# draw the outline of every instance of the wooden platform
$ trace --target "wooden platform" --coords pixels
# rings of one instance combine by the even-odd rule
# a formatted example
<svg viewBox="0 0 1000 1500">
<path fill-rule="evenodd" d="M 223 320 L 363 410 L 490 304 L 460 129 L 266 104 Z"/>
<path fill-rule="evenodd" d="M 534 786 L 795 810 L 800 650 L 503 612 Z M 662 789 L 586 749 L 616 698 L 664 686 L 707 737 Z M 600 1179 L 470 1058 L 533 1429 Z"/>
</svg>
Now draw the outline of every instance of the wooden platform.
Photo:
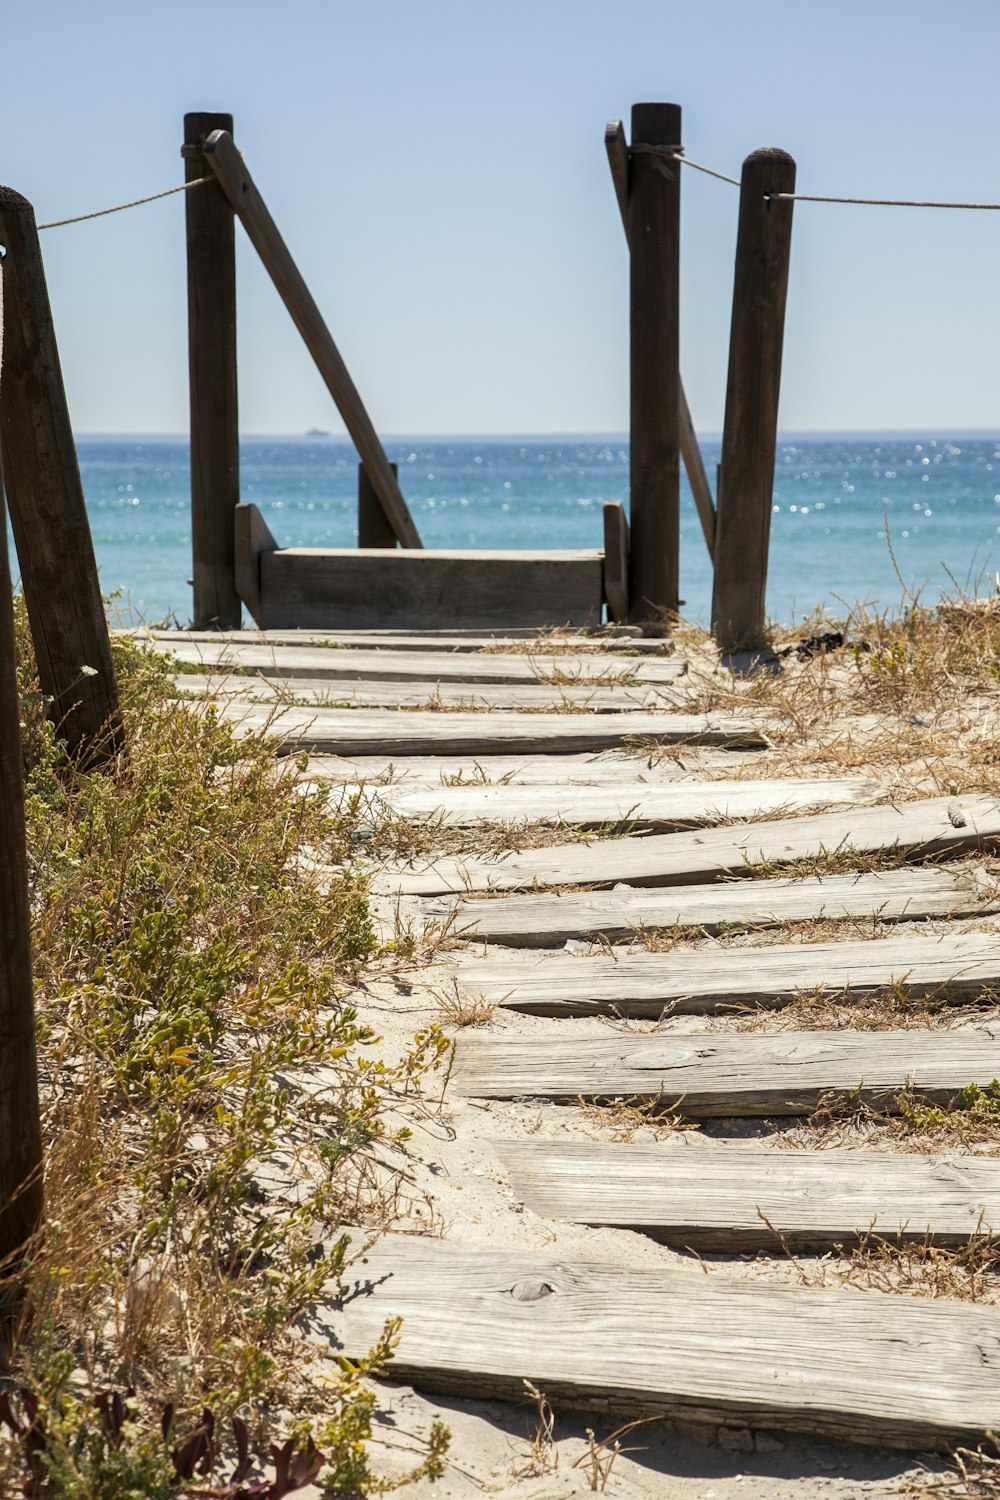
<svg viewBox="0 0 1000 1500">
<path fill-rule="evenodd" d="M 948 1104 L 970 1083 L 986 1088 L 1000 1073 L 1000 1041 L 981 1031 L 900 1030 L 724 1033 L 699 1035 L 610 1033 L 605 1037 L 575 1037 L 560 1032 L 541 1046 L 537 1037 L 469 1035 L 459 1049 L 455 1083 L 464 1095 L 479 1098 L 541 1098 L 559 1100 L 625 1098 L 657 1100 L 691 1118 L 799 1115 L 811 1113 L 825 1097 L 848 1096 L 892 1113 L 899 1095 L 908 1091 L 931 1103 Z"/>
<path fill-rule="evenodd" d="M 615 1264 L 566 1262 L 538 1253 L 479 1250 L 437 1240 L 392 1234 L 349 1267 L 347 1302 L 322 1319 L 336 1351 L 357 1359 L 377 1342 L 387 1317 L 402 1316 L 402 1333 L 392 1366 L 393 1377 L 428 1390 L 471 1396 L 521 1398 L 528 1378 L 554 1401 L 628 1418 L 652 1415 L 821 1435 L 919 1450 L 941 1449 L 1000 1428 L 1000 1309 L 870 1293 L 777 1286 L 733 1279 L 721 1272 L 638 1270 Z"/>
</svg>

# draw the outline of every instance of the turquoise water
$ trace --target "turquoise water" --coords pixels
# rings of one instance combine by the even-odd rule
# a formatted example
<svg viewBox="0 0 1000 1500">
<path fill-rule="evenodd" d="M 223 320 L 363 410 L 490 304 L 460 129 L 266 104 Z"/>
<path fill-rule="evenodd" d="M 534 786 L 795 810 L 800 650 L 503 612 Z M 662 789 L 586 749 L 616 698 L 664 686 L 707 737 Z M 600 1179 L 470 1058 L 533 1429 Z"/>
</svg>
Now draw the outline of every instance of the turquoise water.
<svg viewBox="0 0 1000 1500">
<path fill-rule="evenodd" d="M 897 566 L 907 588 L 931 602 L 951 586 L 946 568 L 962 587 L 990 587 L 1000 562 L 1000 439 L 980 434 L 875 435 L 790 436 L 780 444 L 776 469 L 768 606 L 772 618 L 789 624 L 823 602 L 836 612 L 857 599 L 894 609 L 903 595 L 886 542 L 887 523 Z M 600 548 L 603 500 L 627 497 L 628 461 L 624 438 L 393 439 L 385 443 L 423 539 L 431 547 L 514 548 Z M 84 437 L 79 440 L 80 463 L 104 591 L 122 590 L 135 616 L 149 621 L 190 619 L 190 525 L 188 448 L 185 439 Z M 357 458 L 348 443 L 324 437 L 246 439 L 241 446 L 242 498 L 258 504 L 281 545 L 355 546 Z M 689 490 L 682 495 L 681 577 L 687 616 L 705 621 L 710 604 L 711 570 Z M 704 443 L 706 467 L 714 476 L 719 442 Z"/>
</svg>

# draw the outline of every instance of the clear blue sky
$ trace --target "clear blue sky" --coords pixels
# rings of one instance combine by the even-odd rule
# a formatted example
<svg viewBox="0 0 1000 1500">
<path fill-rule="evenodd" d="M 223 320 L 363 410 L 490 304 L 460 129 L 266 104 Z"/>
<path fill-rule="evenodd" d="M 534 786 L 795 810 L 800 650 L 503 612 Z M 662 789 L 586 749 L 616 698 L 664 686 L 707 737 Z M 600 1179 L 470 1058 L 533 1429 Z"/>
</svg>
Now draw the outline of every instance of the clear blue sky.
<svg viewBox="0 0 1000 1500">
<path fill-rule="evenodd" d="M 584 0 L 283 0 L 173 0 L 170 5 L 142 0 L 35 0 L 4 14 L 3 180 L 33 199 L 40 222 L 139 196 L 181 180 L 182 113 L 193 108 L 233 111 L 238 144 L 312 288 L 379 428 L 386 433 L 609 431 L 627 427 L 627 259 L 602 145 L 605 122 L 643 99 L 681 102 L 687 154 L 735 175 L 750 149 L 778 144 L 796 156 L 802 192 L 1000 200 L 999 0 L 684 0 L 634 0 L 620 7 Z M 797 205 L 781 416 L 784 429 L 997 427 L 1000 416 L 1000 215 Z M 79 432 L 184 432 L 187 424 L 183 203 L 181 197 L 44 236 L 44 249 L 73 418 Z M 683 182 L 682 367 L 700 429 L 719 430 L 723 411 L 737 190 L 687 170 Z M 313 425 L 340 431 L 335 411 L 252 252 L 244 242 L 239 256 L 241 424 L 246 432 L 300 432 Z"/>
</svg>

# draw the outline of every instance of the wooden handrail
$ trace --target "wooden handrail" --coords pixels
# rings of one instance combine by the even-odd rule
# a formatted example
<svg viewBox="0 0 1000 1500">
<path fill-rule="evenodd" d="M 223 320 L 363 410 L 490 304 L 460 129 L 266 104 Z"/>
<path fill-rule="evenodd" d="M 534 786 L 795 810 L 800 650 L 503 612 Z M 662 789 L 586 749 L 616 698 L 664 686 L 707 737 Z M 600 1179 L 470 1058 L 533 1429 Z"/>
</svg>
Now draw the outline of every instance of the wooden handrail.
<svg viewBox="0 0 1000 1500">
<path fill-rule="evenodd" d="M 679 376 L 679 429 L 681 453 L 692 491 L 710 558 L 714 556 L 716 524 L 716 511 L 700 448 L 698 443 L 683 384 Z M 629 154 L 623 122 L 618 119 L 608 122 L 605 135 L 605 144 L 614 188 L 627 241 L 629 237 L 628 199 L 629 195 Z"/>
<path fill-rule="evenodd" d="M 344 362 L 312 296 L 228 131 L 213 131 L 200 148 L 265 267 L 305 343 L 359 453 L 369 479 L 397 539 L 404 548 L 421 548 L 422 542 L 376 432 Z"/>
</svg>

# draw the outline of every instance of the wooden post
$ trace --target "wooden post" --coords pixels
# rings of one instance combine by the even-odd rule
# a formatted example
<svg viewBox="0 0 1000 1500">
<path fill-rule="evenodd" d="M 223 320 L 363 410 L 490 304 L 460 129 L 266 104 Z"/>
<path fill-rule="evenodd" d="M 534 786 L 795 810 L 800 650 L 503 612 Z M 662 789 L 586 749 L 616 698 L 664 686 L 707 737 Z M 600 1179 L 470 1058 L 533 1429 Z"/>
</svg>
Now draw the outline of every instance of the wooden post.
<svg viewBox="0 0 1000 1500">
<path fill-rule="evenodd" d="M 714 561 L 712 628 L 720 648 L 729 651 L 761 644 L 765 629 L 765 597 L 773 487 L 784 322 L 788 280 L 793 202 L 768 195 L 795 192 L 795 161 L 781 149 L 767 147 L 748 156 L 742 172 L 728 375 Z"/>
<path fill-rule="evenodd" d="M 3 913 L 3 942 L 0 946 L 0 1098 L 0 1275 L 11 1270 L 11 1263 L 40 1224 L 43 1204 L 42 1155 L 35 1041 L 27 866 L 25 846 L 22 763 L 11 585 L 6 538 L 0 536 L 0 909 Z M 8 1298 L 5 1312 L 12 1311 Z"/>
<path fill-rule="evenodd" d="M 358 464 L 358 548 L 396 548 L 397 539 L 363 462 Z M 398 465 L 393 462 L 389 466 L 394 479 L 398 479 Z"/>
<path fill-rule="evenodd" d="M 679 608 L 679 281 L 680 166 L 667 153 L 649 149 L 681 146 L 681 108 L 675 104 L 636 104 L 632 109 L 628 239 L 631 251 L 630 468 L 630 618 L 634 622 L 665 627 Z"/>
<path fill-rule="evenodd" d="M 11 189 L 0 187 L 0 245 L 4 245 L 5 365 L 0 402 L 0 433 L 5 487 L 42 690 L 49 697 L 49 715 L 74 756 L 91 765 L 114 757 L 121 747 L 122 726 L 109 635 L 64 387 L 32 204 Z"/>
<path fill-rule="evenodd" d="M 222 190 L 213 182 L 186 193 L 193 574 L 193 628 L 239 629 L 241 622 L 241 602 L 234 583 L 234 513 L 240 497 L 236 323 L 235 216 Z M 185 167 L 187 182 L 213 174 L 198 149 L 208 135 L 220 128 L 232 133 L 234 119 L 228 114 L 198 112 L 184 115 Z"/>
</svg>

